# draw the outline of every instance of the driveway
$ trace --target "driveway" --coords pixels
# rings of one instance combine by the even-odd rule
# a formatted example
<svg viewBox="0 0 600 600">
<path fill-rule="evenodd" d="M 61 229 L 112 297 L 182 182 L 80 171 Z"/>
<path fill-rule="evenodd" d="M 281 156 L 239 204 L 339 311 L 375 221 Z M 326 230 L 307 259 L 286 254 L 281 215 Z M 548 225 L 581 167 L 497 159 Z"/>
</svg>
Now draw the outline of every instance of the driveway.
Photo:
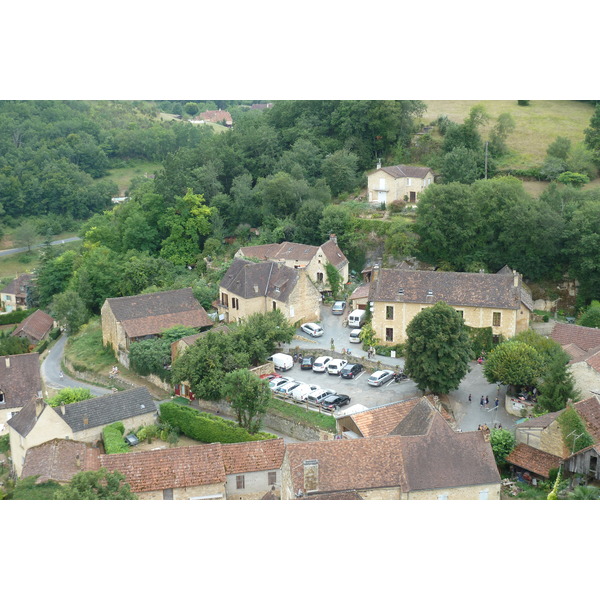
<svg viewBox="0 0 600 600">
<path fill-rule="evenodd" d="M 110 393 L 110 389 L 95 386 L 71 378 L 64 373 L 62 378 L 60 377 L 61 369 L 61 363 L 67 338 L 65 335 L 61 335 L 49 351 L 41 366 L 41 374 L 47 388 L 58 390 L 68 387 L 88 388 L 94 396 L 102 396 Z"/>
</svg>

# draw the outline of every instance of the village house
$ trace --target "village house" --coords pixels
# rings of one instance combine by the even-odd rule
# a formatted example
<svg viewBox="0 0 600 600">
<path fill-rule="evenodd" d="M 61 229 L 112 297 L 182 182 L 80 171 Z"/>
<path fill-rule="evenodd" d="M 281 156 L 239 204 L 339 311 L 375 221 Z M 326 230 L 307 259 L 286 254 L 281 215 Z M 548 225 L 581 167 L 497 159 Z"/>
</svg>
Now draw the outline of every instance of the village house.
<svg viewBox="0 0 600 600">
<path fill-rule="evenodd" d="M 370 203 L 386 206 L 395 201 L 402 201 L 412 203 L 417 203 L 421 192 L 434 182 L 434 174 L 431 168 L 402 165 L 383 167 L 378 163 L 376 170 L 368 174 L 368 198 Z"/>
<path fill-rule="evenodd" d="M 427 425 L 414 423 L 405 433 L 363 438 L 288 444 L 282 468 L 282 499 L 295 499 L 313 496 L 328 499 L 334 494 L 347 494 L 351 497 L 377 500 L 392 499 L 397 500 L 500 499 L 500 477 L 491 448 L 482 431 L 454 432 L 438 411 L 432 410 Z"/>
<path fill-rule="evenodd" d="M 567 458 L 564 462 L 565 472 L 569 475 L 581 475 L 587 483 L 598 484 L 600 481 L 600 468 L 599 464 L 600 452 L 600 443 L 595 445 L 585 448 Z"/>
<path fill-rule="evenodd" d="M 406 327 L 418 313 L 440 301 L 447 303 L 459 313 L 467 326 L 477 328 L 491 327 L 495 343 L 502 337 L 506 339 L 528 329 L 533 305 L 530 293 L 524 286 L 521 275 L 507 267 L 495 274 L 481 273 L 465 273 L 438 271 L 422 271 L 407 269 L 380 269 L 376 265 L 371 270 L 369 297 L 372 314 L 372 325 L 376 335 L 383 344 L 391 345 L 406 342 Z"/>
<path fill-rule="evenodd" d="M 7 423 L 9 431 L 12 460 L 16 474 L 20 477 L 28 450 L 55 438 L 66 439 L 95 444 L 100 441 L 103 428 L 107 425 L 120 421 L 128 430 L 155 423 L 157 412 L 156 405 L 147 388 L 139 387 L 129 390 L 111 394 L 57 407 L 51 407 L 40 398 L 27 401 L 20 412 L 16 413 Z"/>
<path fill-rule="evenodd" d="M 36 398 L 41 398 L 43 394 L 43 386 L 40 371 L 39 353 L 35 353 L 0 356 L 0 434 L 5 434 L 4 428 L 6 423 L 15 414 L 29 401 Z"/>
<path fill-rule="evenodd" d="M 337 244 L 337 235 L 331 234 L 329 240 L 320 246 L 314 246 L 290 242 L 242 247 L 235 253 L 235 258 L 245 258 L 276 262 L 295 269 L 305 269 L 308 277 L 315 285 L 320 292 L 331 293 L 331 287 L 327 277 L 326 265 L 331 264 L 338 270 L 342 286 L 349 280 L 349 262 Z"/>
<path fill-rule="evenodd" d="M 218 308 L 219 318 L 227 323 L 239 321 L 255 313 L 265 314 L 274 310 L 280 310 L 290 323 L 320 320 L 320 309 L 321 295 L 308 276 L 304 268 L 291 268 L 280 263 L 270 261 L 257 263 L 238 258 L 234 260 L 220 282 Z"/>
<path fill-rule="evenodd" d="M 211 327 L 213 322 L 194 296 L 190 287 L 182 289 L 141 295 L 107 299 L 102 306 L 101 313 L 103 344 L 112 348 L 115 352 L 120 363 L 127 367 L 129 362 L 128 356 L 130 345 L 133 342 L 160 336 L 163 331 L 174 326 L 179 325 L 195 328 L 199 330 Z"/>
<path fill-rule="evenodd" d="M 228 111 L 222 110 L 209 110 L 198 114 L 198 115 L 189 121 L 194 124 L 212 123 L 223 124 L 228 127 L 232 127 L 233 123 L 231 115 Z"/>
<path fill-rule="evenodd" d="M 5 286 L 0 292 L 0 314 L 12 312 L 16 310 L 25 310 L 27 307 L 27 300 L 28 290 L 33 284 L 34 274 L 21 274 Z"/>
<path fill-rule="evenodd" d="M 37 310 L 19 324 L 10 335 L 28 339 L 33 346 L 48 338 L 49 334 L 56 325 L 55 320 L 48 314 L 41 310 Z"/>
<path fill-rule="evenodd" d="M 100 468 L 99 463 L 100 449 L 81 442 L 63 439 L 52 439 L 40 445 L 27 450 L 21 475 L 23 479 L 32 476 L 37 477 L 36 484 L 40 484 L 50 480 L 63 484 L 68 484 L 75 474 L 85 471 L 94 471 Z"/>
</svg>

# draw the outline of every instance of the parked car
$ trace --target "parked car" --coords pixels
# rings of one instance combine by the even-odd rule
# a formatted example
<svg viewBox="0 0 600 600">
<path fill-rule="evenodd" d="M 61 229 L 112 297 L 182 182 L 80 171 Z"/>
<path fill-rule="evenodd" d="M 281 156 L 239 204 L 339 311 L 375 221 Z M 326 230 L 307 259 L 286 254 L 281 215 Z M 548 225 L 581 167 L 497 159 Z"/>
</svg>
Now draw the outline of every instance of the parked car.
<svg viewBox="0 0 600 600">
<path fill-rule="evenodd" d="M 321 356 L 316 359 L 313 364 L 312 368 L 314 372 L 325 372 L 327 365 L 333 358 L 329 356 Z"/>
<path fill-rule="evenodd" d="M 294 400 L 299 402 L 305 400 L 310 393 L 320 388 L 319 386 L 312 384 L 303 384 L 292 390 L 291 395 Z"/>
<path fill-rule="evenodd" d="M 327 373 L 330 375 L 334 375 L 339 376 L 342 369 L 348 362 L 347 360 L 339 359 L 332 359 L 327 365 Z"/>
<path fill-rule="evenodd" d="M 300 368 L 303 370 L 308 370 L 312 369 L 313 364 L 315 360 L 315 356 L 304 356 L 300 364 Z"/>
<path fill-rule="evenodd" d="M 363 370 L 363 366 L 360 364 L 355 364 L 349 363 L 344 366 L 340 372 L 340 376 L 343 378 L 352 379 L 358 375 Z"/>
<path fill-rule="evenodd" d="M 331 395 L 323 399 L 321 402 L 322 407 L 328 409 L 336 409 L 342 406 L 344 406 L 350 403 L 351 399 L 348 395 L 340 394 L 334 394 L 336 395 Z"/>
<path fill-rule="evenodd" d="M 390 370 L 380 370 L 375 372 L 368 378 L 367 383 L 372 386 L 378 387 L 391 380 L 395 375 L 394 371 Z"/>
<path fill-rule="evenodd" d="M 332 314 L 336 315 L 340 315 L 344 313 L 346 306 L 346 302 L 344 301 L 336 301 L 332 306 Z"/>
<path fill-rule="evenodd" d="M 317 403 L 317 404 L 321 403 L 323 399 L 331 395 L 336 394 L 335 390 L 319 388 L 308 394 L 307 399 L 309 402 Z"/>
<path fill-rule="evenodd" d="M 282 385 L 290 381 L 293 381 L 293 378 L 285 377 L 280 377 L 272 379 L 269 382 L 269 388 L 273 390 Z"/>
<path fill-rule="evenodd" d="M 292 390 L 302 384 L 302 382 L 292 380 L 286 382 L 279 386 L 275 387 L 275 392 L 281 393 L 287 395 L 290 390 Z"/>
<path fill-rule="evenodd" d="M 352 343 L 359 343 L 361 342 L 360 337 L 361 329 L 357 328 L 350 330 L 349 338 L 349 342 Z"/>
<path fill-rule="evenodd" d="M 324 332 L 323 328 L 319 325 L 315 323 L 309 322 L 301 325 L 300 329 L 313 337 L 318 337 L 322 336 Z"/>
</svg>

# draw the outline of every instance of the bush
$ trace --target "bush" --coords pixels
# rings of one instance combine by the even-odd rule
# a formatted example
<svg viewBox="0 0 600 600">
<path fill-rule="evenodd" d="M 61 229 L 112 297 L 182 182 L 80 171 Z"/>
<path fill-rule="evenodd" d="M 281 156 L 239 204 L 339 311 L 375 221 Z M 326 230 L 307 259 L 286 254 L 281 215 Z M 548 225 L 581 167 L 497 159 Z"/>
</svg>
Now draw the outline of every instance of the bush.
<svg viewBox="0 0 600 600">
<path fill-rule="evenodd" d="M 392 351 L 396 351 L 396 357 L 402 357 L 404 352 L 404 346 L 403 342 L 395 345 L 390 346 L 380 345 L 376 345 L 374 346 L 376 354 L 383 356 L 390 357 Z"/>
<path fill-rule="evenodd" d="M 91 391 L 86 388 L 63 388 L 52 398 L 47 399 L 47 403 L 51 406 L 55 407 L 64 404 L 68 404 L 78 402 L 89 399 L 93 397 Z"/>
<path fill-rule="evenodd" d="M 106 454 L 112 454 L 125 453 L 129 452 L 129 447 L 123 438 L 124 426 L 122 422 L 117 422 L 103 428 L 102 433 L 104 448 Z"/>
<path fill-rule="evenodd" d="M 49 341 L 47 340 L 43 340 L 43 341 L 39 343 L 39 345 L 35 348 L 35 352 L 42 354 L 47 347 L 48 347 Z"/>
<path fill-rule="evenodd" d="M 61 329 L 58 327 L 52 330 L 49 335 L 50 339 L 54 340 L 58 338 L 61 332 Z"/>
<path fill-rule="evenodd" d="M 29 309 L 27 310 L 19 310 L 15 311 L 5 314 L 0 315 L 0 325 L 15 324 L 22 322 L 22 321 L 36 310 L 38 309 Z"/>
<path fill-rule="evenodd" d="M 518 100 L 517 103 L 520 106 L 529 106 L 530 102 L 529 100 Z"/>
<path fill-rule="evenodd" d="M 9 434 L 7 434 L 3 436 L 0 436 L 0 453 L 4 454 L 8 452 L 10 448 Z"/>
<path fill-rule="evenodd" d="M 171 402 L 167 402 L 160 405 L 160 415 L 161 421 L 179 429 L 184 435 L 192 439 L 206 443 L 233 443 L 277 438 L 277 436 L 263 432 L 258 433 L 253 435 L 233 422 L 209 413 L 201 413 L 192 408 Z"/>
</svg>

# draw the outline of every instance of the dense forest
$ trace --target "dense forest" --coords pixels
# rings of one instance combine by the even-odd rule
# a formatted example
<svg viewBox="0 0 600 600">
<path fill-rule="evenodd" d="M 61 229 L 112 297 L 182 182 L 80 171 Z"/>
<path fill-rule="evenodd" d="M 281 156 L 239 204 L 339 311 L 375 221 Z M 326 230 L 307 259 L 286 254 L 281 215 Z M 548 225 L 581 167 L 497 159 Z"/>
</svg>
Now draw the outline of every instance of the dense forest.
<svg viewBox="0 0 600 600">
<path fill-rule="evenodd" d="M 560 281 L 566 274 L 580 281 L 580 307 L 600 296 L 600 275 L 596 257 L 600 255 L 600 191 L 581 187 L 598 174 L 600 111 L 597 107 L 586 134 L 586 147 L 571 148 L 569 140 L 556 139 L 543 163 L 520 175 L 554 182 L 537 198 L 530 197 L 519 179 L 497 167 L 508 151 L 507 139 L 514 126 L 509 113 L 498 116 L 485 143 L 480 128 L 491 118 L 477 105 L 462 123 L 455 123 L 442 115 L 432 123 L 421 122 L 426 107 L 421 101 L 278 101 L 268 110 L 250 110 L 251 101 L 65 102 L 0 102 L 0 217 L 6 227 L 15 227 L 28 219 L 43 219 L 47 224 L 81 220 L 82 246 L 60 253 L 46 245 L 38 271 L 37 305 L 69 313 L 75 325 L 98 311 L 105 298 L 191 285 L 207 309 L 216 296 L 217 284 L 235 248 L 242 244 L 290 241 L 319 245 L 334 231 L 354 270 L 360 272 L 367 256 L 377 255 L 387 261 L 413 255 L 440 269 L 495 271 L 506 263 L 520 270 L 531 281 Z M 419 164 L 434 167 L 439 181 L 424 194 L 416 210 L 401 203 L 384 211 L 368 206 L 365 199 L 366 174 L 380 158 L 384 164 Z M 106 174 L 137 159 L 162 163 L 153 179 L 138 177 L 128 186 L 129 201 L 113 208 L 110 200 L 119 190 Z M 187 122 L 202 110 L 227 109 L 233 117 L 234 127 L 217 129 Z M 176 115 L 167 120 L 160 113 Z"/>
</svg>

